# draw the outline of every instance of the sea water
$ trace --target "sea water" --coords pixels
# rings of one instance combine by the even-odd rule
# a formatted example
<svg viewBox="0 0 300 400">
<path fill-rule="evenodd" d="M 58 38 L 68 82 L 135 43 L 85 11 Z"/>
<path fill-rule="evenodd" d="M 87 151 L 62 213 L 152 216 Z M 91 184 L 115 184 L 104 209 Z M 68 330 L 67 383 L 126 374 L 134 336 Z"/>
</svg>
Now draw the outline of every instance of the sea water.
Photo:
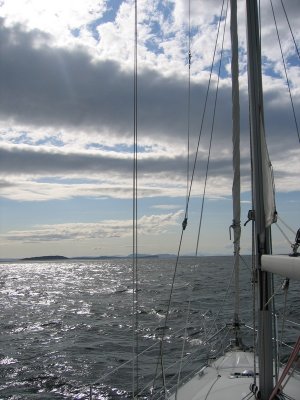
<svg viewBox="0 0 300 400">
<path fill-rule="evenodd" d="M 200 258 L 183 258 L 179 262 L 174 283 L 172 300 L 169 304 L 169 295 L 174 276 L 175 259 L 148 258 L 138 260 L 138 318 L 132 316 L 133 300 L 132 261 L 128 259 L 114 259 L 102 261 L 24 262 L 0 263 L 0 300 L 1 308 L 0 331 L 0 399 L 121 399 L 129 397 L 133 385 L 159 385 L 159 380 L 153 381 L 154 373 L 161 368 L 160 351 L 162 330 L 165 324 L 165 312 L 169 308 L 164 344 L 164 366 L 167 379 L 172 379 L 178 366 L 171 366 L 182 354 L 191 355 L 191 361 L 186 367 L 187 372 L 200 366 L 207 356 L 207 351 L 200 348 L 207 330 L 232 320 L 234 294 L 230 280 L 232 276 L 232 257 L 204 257 Z M 251 258 L 245 257 L 241 269 L 241 319 L 252 327 L 252 289 Z M 278 314 L 285 311 L 288 318 L 300 323 L 299 283 L 291 283 L 286 304 L 284 293 L 280 290 L 281 280 L 277 280 L 275 284 Z M 299 333 L 289 326 L 282 338 L 292 345 Z M 133 365 L 130 361 L 135 351 L 141 352 L 150 347 L 149 351 L 143 353 Z M 139 378 L 132 384 L 133 369 L 138 371 Z M 150 392 L 146 390 L 141 397 L 148 399 Z M 134 337 L 132 326 L 136 328 L 138 335 Z"/>
</svg>

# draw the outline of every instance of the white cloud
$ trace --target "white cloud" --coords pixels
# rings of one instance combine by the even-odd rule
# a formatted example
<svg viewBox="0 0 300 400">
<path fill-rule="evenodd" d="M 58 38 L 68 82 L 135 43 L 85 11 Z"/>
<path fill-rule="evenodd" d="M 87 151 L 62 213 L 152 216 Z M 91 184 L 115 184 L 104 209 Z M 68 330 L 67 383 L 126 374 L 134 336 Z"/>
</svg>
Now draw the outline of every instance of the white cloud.
<svg viewBox="0 0 300 400">
<path fill-rule="evenodd" d="M 165 210 L 178 209 L 179 207 L 178 205 L 174 204 L 157 204 L 159 205 L 155 205 L 150 208 Z"/>
<path fill-rule="evenodd" d="M 1 14 L 5 19 L 6 26 L 11 26 L 19 24 L 26 28 L 27 31 L 35 30 L 39 30 L 48 34 L 52 37 L 55 45 L 61 46 L 72 45 L 76 40 L 80 42 L 80 31 L 86 32 L 88 26 L 103 16 L 107 8 L 107 0 L 87 0 L 83 1 L 79 0 L 28 0 L 22 4 L 17 0 L 3 0 L 1 7 Z M 92 34 L 89 32 L 89 39 L 92 44 Z M 77 31 L 77 35 L 74 37 L 74 31 Z"/>
<path fill-rule="evenodd" d="M 5 241 L 18 241 L 26 243 L 45 242 L 51 242 L 75 240 L 87 241 L 91 239 L 116 238 L 121 237 L 128 237 L 132 235 L 132 220 L 105 220 L 95 223 L 67 223 L 61 224 L 36 226 L 29 230 L 21 231 L 22 230 L 8 232 L 6 235 L 1 235 Z M 150 234 L 155 235 L 160 234 L 169 228 L 177 224 L 180 217 L 182 217 L 182 210 L 175 213 L 145 216 L 141 217 L 138 221 L 138 231 L 141 236 Z"/>
<path fill-rule="evenodd" d="M 120 7 L 112 9 L 114 2 L 93 0 L 82 1 L 2 0 L 0 7 L 1 16 L 0 27 L 0 186 L 2 198 L 20 202 L 93 198 L 129 199 L 132 195 L 133 96 L 133 4 L 131 0 L 121 2 Z M 138 4 L 138 117 L 139 171 L 139 198 L 170 197 L 186 197 L 187 102 L 188 73 L 187 62 L 188 43 L 187 32 L 188 3 L 184 0 L 161 1 L 141 0 Z M 266 2 L 262 6 L 262 17 L 266 17 L 262 34 L 264 49 L 264 103 L 267 137 L 272 162 L 275 171 L 276 189 L 281 192 L 299 191 L 300 151 L 292 115 L 274 32 L 269 6 Z M 191 86 L 190 159 L 192 165 L 195 153 L 215 37 L 215 29 L 221 4 L 218 0 L 204 1 L 192 0 L 191 4 L 192 46 Z M 217 199 L 231 196 L 232 167 L 231 162 L 231 90 L 229 76 L 222 76 L 221 80 L 207 190 L 207 195 Z M 242 164 L 242 189 L 249 192 L 250 186 L 249 138 L 246 63 L 245 27 L 240 29 L 241 69 L 240 81 Z M 285 42 L 284 53 L 288 58 L 288 69 L 299 126 L 300 95 L 300 72 L 291 56 L 294 49 L 284 16 L 277 8 L 280 32 Z M 202 196 L 212 113 L 211 108 L 204 122 L 192 196 Z M 299 8 L 295 1 L 286 1 L 286 7 L 295 36 L 299 42 Z M 244 3 L 239 3 L 238 19 L 245 26 Z M 229 50 L 229 30 L 225 37 L 225 51 Z M 167 207 L 167 201 L 160 198 L 158 208 Z M 224 65 L 224 74 L 230 70 L 227 58 Z M 212 105 L 213 93 L 208 101 Z"/>
</svg>

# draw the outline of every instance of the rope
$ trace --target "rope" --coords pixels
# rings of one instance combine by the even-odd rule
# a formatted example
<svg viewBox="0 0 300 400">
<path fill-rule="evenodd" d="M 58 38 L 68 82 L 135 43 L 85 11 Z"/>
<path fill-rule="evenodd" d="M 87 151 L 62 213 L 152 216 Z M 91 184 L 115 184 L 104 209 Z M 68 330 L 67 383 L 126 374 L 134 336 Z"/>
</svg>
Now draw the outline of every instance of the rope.
<svg viewBox="0 0 300 400">
<path fill-rule="evenodd" d="M 133 330 L 132 347 L 133 355 L 139 355 L 138 327 L 139 325 L 138 316 L 138 246 L 138 237 L 137 233 L 138 229 L 137 222 L 137 203 L 138 195 L 137 191 L 138 187 L 138 129 L 137 117 L 138 111 L 137 86 L 138 71 L 137 64 L 137 40 L 138 36 L 137 29 L 137 0 L 135 0 L 134 7 L 135 12 L 134 33 L 134 100 L 133 98 L 134 106 L 134 113 L 133 117 L 134 121 L 134 138 L 133 171 L 133 238 L 132 278 L 132 285 L 133 289 L 132 304 L 132 322 Z M 138 356 L 132 360 L 132 398 L 135 399 L 135 393 L 138 393 L 139 389 L 139 378 L 138 374 L 139 366 L 139 359 Z"/>
<path fill-rule="evenodd" d="M 293 33 L 288 17 L 283 3 L 282 0 L 281 1 L 282 7 L 284 11 L 288 25 L 293 39 L 297 54 L 298 54 L 299 59 L 300 59 L 300 55 L 299 50 L 297 46 L 297 44 L 294 36 Z"/>
<path fill-rule="evenodd" d="M 273 390 L 270 396 L 270 400 L 274 399 L 280 387 L 284 388 L 287 382 L 291 376 L 291 373 L 289 377 L 288 375 L 287 381 L 283 384 L 283 382 L 292 366 L 300 350 L 300 337 L 299 337 L 292 352 L 286 365 L 279 380 Z"/>
<path fill-rule="evenodd" d="M 247 400 L 251 398 L 252 396 L 253 398 L 255 394 L 251 392 L 248 393 L 248 394 L 244 396 L 241 400 Z"/>
<path fill-rule="evenodd" d="M 281 55 L 285 73 L 286 79 L 286 81 L 288 88 L 291 104 L 294 118 L 295 125 L 298 137 L 299 142 L 300 144 L 300 135 L 297 120 L 294 106 L 293 99 L 290 87 L 289 79 L 288 78 L 286 64 L 284 59 L 282 47 L 278 29 L 277 23 L 273 6 L 272 0 L 270 0 L 271 7 L 275 25 L 276 29 L 277 37 L 278 37 L 278 41 L 280 48 Z"/>
<path fill-rule="evenodd" d="M 209 389 L 206 395 L 205 400 L 207 400 L 208 397 L 213 387 L 217 382 L 218 380 L 221 376 L 222 375 L 218 375 L 217 377 Z"/>
<path fill-rule="evenodd" d="M 201 229 L 202 225 L 204 205 L 208 177 L 208 173 L 211 153 L 212 141 L 212 140 L 214 129 L 215 118 L 218 95 L 220 78 L 220 72 L 222 64 L 222 59 L 224 47 L 224 42 L 226 27 L 227 16 L 228 6 L 228 0 L 227 1 L 227 2 L 225 14 L 225 19 L 223 33 L 221 50 L 219 66 L 218 73 L 217 86 L 215 95 L 212 124 L 210 136 L 209 149 L 206 167 L 205 180 L 202 198 L 201 210 L 197 237 L 196 250 L 195 254 L 197 257 L 198 253 L 199 243 Z"/>
</svg>

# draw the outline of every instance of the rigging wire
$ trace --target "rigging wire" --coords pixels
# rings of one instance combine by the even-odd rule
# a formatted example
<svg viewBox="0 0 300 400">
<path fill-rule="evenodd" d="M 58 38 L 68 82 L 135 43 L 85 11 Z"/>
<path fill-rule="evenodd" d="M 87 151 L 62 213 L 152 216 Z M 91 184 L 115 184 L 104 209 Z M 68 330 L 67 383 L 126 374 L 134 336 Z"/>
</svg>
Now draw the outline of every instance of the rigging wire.
<svg viewBox="0 0 300 400">
<path fill-rule="evenodd" d="M 225 0 L 223 0 L 220 14 L 218 22 L 217 34 L 214 48 L 212 60 L 207 88 L 205 98 L 200 127 L 198 138 L 192 171 L 189 188 L 187 201 L 186 205 L 185 216 L 184 221 L 187 221 L 188 210 L 191 194 L 195 173 L 198 157 L 201 137 L 202 135 L 204 120 L 205 114 L 206 116 L 206 111 L 211 82 L 212 80 L 212 75 L 216 54 L 217 46 L 222 19 Z"/>
<path fill-rule="evenodd" d="M 300 136 L 298 124 L 295 111 L 293 99 L 291 91 L 290 84 L 288 77 L 286 65 L 284 58 L 281 42 L 279 32 L 276 18 L 273 5 L 272 0 L 270 0 L 271 7 L 274 21 L 277 35 L 279 45 L 282 59 L 283 64 L 285 73 L 286 81 L 288 87 L 289 95 L 291 103 L 293 114 L 295 125 L 298 137 L 299 142 L 300 144 Z"/>
<path fill-rule="evenodd" d="M 190 131 L 191 109 L 191 61 L 192 57 L 191 50 L 191 0 L 189 0 L 188 5 L 188 89 L 187 112 L 187 174 L 186 179 L 187 177 L 186 186 L 186 209 L 187 211 L 188 198 L 189 194 L 190 164 Z M 189 319 L 190 305 L 190 300 L 189 300 L 184 332 L 184 337 L 182 347 L 180 360 L 180 364 L 178 374 L 177 384 L 175 394 L 175 400 L 177 400 L 177 389 L 179 385 L 180 381 L 185 346 L 187 338 L 187 328 Z M 188 216 L 188 210 L 185 216 L 187 222 Z M 185 229 L 186 226 L 184 222 L 183 228 Z"/>
<path fill-rule="evenodd" d="M 277 324 L 276 315 L 277 315 L 276 311 L 275 296 L 275 291 L 274 274 L 272 274 L 271 277 L 271 291 L 272 295 L 270 300 L 267 301 L 267 305 L 271 300 L 272 313 L 271 315 L 273 327 L 273 337 L 276 345 L 274 347 L 274 375 L 275 381 L 277 384 L 278 380 L 278 370 L 279 372 L 278 363 L 278 349 L 277 342 L 278 344 L 277 338 L 278 340 Z M 265 308 L 268 306 L 266 305 L 263 307 Z"/>
<path fill-rule="evenodd" d="M 190 128 L 191 106 L 191 57 L 192 59 L 191 50 L 191 7 L 190 0 L 189 1 L 188 8 L 188 64 L 188 89 L 187 112 L 187 169 L 186 196 L 186 205 L 188 202 L 189 187 L 190 163 Z M 188 218 L 188 214 L 186 212 L 186 218 Z"/>
<path fill-rule="evenodd" d="M 288 225 L 287 224 L 279 215 L 277 215 L 278 221 L 279 219 L 281 223 L 295 235 L 296 235 L 296 233 L 294 229 L 293 229 Z"/>
<path fill-rule="evenodd" d="M 219 309 L 216 314 L 215 318 L 212 325 L 212 327 L 214 323 L 215 325 L 218 319 L 219 319 L 219 315 L 220 315 L 226 302 L 227 297 L 229 292 L 230 287 L 233 281 L 234 272 L 235 270 L 234 265 L 233 267 L 230 276 L 230 277 L 225 293 Z M 211 333 L 212 329 L 212 328 L 208 331 L 207 336 Z"/>
<path fill-rule="evenodd" d="M 211 153 L 212 141 L 214 129 L 216 109 L 218 97 L 220 77 L 220 73 L 222 64 L 222 59 L 224 48 L 224 42 L 226 27 L 227 16 L 228 6 L 229 1 L 227 0 L 225 15 L 224 27 L 222 41 L 220 59 L 218 71 L 218 75 L 216 91 L 215 96 L 213 114 L 211 130 L 210 137 L 209 149 L 206 168 L 204 188 L 203 191 L 201 209 L 197 238 L 196 249 L 195 255 L 197 256 L 198 254 L 199 242 L 201 229 L 202 225 L 204 205 L 208 177 L 208 173 Z"/>
<path fill-rule="evenodd" d="M 298 55 L 298 56 L 300 60 L 300 55 L 298 47 L 294 36 L 293 31 L 290 24 L 289 19 L 287 15 L 285 7 L 282 0 L 281 1 L 282 7 L 284 11 L 287 22 L 290 30 L 291 36 L 292 36 L 296 51 Z"/>
<path fill-rule="evenodd" d="M 189 321 L 190 311 L 191 300 L 189 300 L 188 305 L 188 307 L 186 315 L 186 321 L 185 325 L 183 342 L 181 352 L 180 362 L 178 374 L 177 383 L 175 394 L 175 400 L 177 400 L 178 389 L 180 384 L 181 374 L 183 366 L 184 355 L 185 347 L 187 339 L 188 334 L 187 333 L 187 329 Z"/>
<path fill-rule="evenodd" d="M 177 255 L 174 270 L 168 302 L 162 332 L 160 345 L 159 358 L 156 365 L 156 369 L 153 382 L 153 387 L 155 390 L 156 381 L 158 373 L 158 367 L 160 363 L 162 373 L 164 390 L 166 393 L 166 384 L 164 371 L 163 350 L 164 344 L 165 334 L 167 327 L 167 323 L 169 318 L 171 302 L 173 294 L 176 275 L 177 275 L 177 272 L 182 244 L 184 231 L 186 227 L 187 222 L 188 210 L 195 173 L 198 156 L 204 121 L 205 116 L 212 77 L 213 68 L 216 55 L 217 46 L 223 14 L 225 0 L 223 0 L 222 3 L 221 11 L 218 22 L 217 34 L 214 48 L 212 61 L 210 71 L 209 79 L 206 92 L 201 122 L 195 154 L 188 192 L 186 204 L 185 215 L 184 221 L 182 224 L 181 236 L 180 237 Z"/>
<path fill-rule="evenodd" d="M 265 308 L 273 299 L 280 291 L 282 288 L 282 284 L 281 284 L 277 287 L 276 291 L 275 289 L 274 291 L 268 300 L 264 305 Z"/>
<path fill-rule="evenodd" d="M 240 253 L 239 256 L 239 257 L 242 261 L 244 265 L 248 270 L 249 271 L 251 272 L 251 268 L 248 263 L 245 259 L 244 256 L 243 257 Z"/>
<path fill-rule="evenodd" d="M 290 246 L 294 245 L 292 243 L 287 236 L 283 230 L 279 225 L 277 222 L 275 225 L 277 228 L 281 233 L 286 240 L 290 245 Z"/>
<path fill-rule="evenodd" d="M 279 352 L 278 356 L 280 360 L 280 357 L 282 352 L 283 342 L 283 338 L 285 327 L 286 320 L 287 302 L 287 298 L 289 285 L 289 281 L 287 280 L 288 283 L 284 286 L 284 304 L 282 317 L 281 334 L 280 340 L 279 343 Z"/>
<path fill-rule="evenodd" d="M 251 234 L 252 241 L 252 256 L 251 254 L 252 260 L 252 322 L 254 330 L 253 333 L 253 345 L 254 373 L 254 385 L 256 385 L 257 384 L 256 377 L 257 352 L 256 347 L 257 333 L 256 324 L 256 285 L 257 275 L 255 251 L 255 225 L 253 220 L 251 225 L 252 235 Z M 252 170 L 252 161 L 251 162 L 251 172 Z M 251 180 L 253 180 L 252 175 L 251 173 Z M 251 159 L 252 160 L 252 156 Z"/>
<path fill-rule="evenodd" d="M 167 325 L 168 321 L 170 312 L 171 302 L 173 294 L 175 282 L 175 278 L 176 278 L 180 255 L 183 238 L 184 230 L 184 228 L 182 227 L 180 239 L 178 249 L 175 265 L 172 280 L 171 287 L 168 300 L 167 308 L 165 316 L 164 324 L 162 328 L 162 332 L 160 340 L 159 358 L 158 358 L 155 371 L 153 383 L 153 389 L 155 389 L 155 386 L 158 373 L 158 367 L 160 363 L 161 369 L 161 371 L 163 379 L 163 386 L 165 393 L 166 391 L 166 384 L 164 370 L 164 360 L 163 362 L 165 331 L 166 333 Z"/>
<path fill-rule="evenodd" d="M 238 45 L 237 12 L 237 0 L 230 0 L 230 6 L 231 10 L 230 17 L 231 58 L 231 62 L 232 88 L 231 92 L 232 102 L 232 142 L 233 158 L 232 162 L 233 170 L 232 195 L 232 213 L 233 217 L 232 224 L 229 229 L 233 228 L 233 262 L 235 266 L 235 290 L 234 313 L 234 322 L 236 338 L 238 340 L 238 335 L 240 307 L 240 265 L 239 261 L 240 251 L 241 227 L 240 219 L 241 221 L 240 186 L 240 114 L 239 83 L 239 68 Z"/>
<path fill-rule="evenodd" d="M 138 126 L 137 116 L 138 112 L 137 85 L 138 84 L 137 45 L 138 34 L 137 29 L 137 0 L 134 1 L 134 19 L 135 17 L 134 26 L 134 83 L 133 106 L 134 110 L 133 121 L 134 138 L 133 153 L 133 199 L 133 235 L 132 242 L 133 240 L 132 259 L 132 316 L 133 319 L 132 324 L 133 329 L 132 348 L 133 354 L 139 355 L 138 327 L 139 325 L 138 316 L 138 246 L 138 237 L 137 233 L 138 229 L 138 224 L 137 220 L 138 214 L 137 210 L 138 206 Z M 137 355 L 136 359 L 133 356 L 132 367 L 132 398 L 135 399 L 135 393 L 138 393 L 139 389 L 139 378 L 138 374 L 139 366 L 139 359 Z"/>
</svg>

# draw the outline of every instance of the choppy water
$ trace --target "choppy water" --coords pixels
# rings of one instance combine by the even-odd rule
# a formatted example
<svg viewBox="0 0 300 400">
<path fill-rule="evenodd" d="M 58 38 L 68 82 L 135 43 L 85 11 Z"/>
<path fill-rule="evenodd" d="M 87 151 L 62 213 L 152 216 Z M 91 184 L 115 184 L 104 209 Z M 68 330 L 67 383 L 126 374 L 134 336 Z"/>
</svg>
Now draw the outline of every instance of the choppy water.
<svg viewBox="0 0 300 400">
<path fill-rule="evenodd" d="M 103 379 L 106 374 L 132 358 L 132 286 L 131 261 L 118 259 L 105 262 L 98 262 L 10 263 L 0 264 L 0 300 L 1 308 L 0 331 L 0 399 L 88 399 L 92 392 L 92 399 L 120 399 L 130 396 L 133 367 L 129 364 Z M 231 257 L 204 257 L 197 260 L 191 258 L 181 261 L 178 270 L 168 326 L 166 347 L 168 355 L 165 364 L 172 363 L 181 352 L 183 332 L 177 331 L 185 326 L 187 308 L 190 300 L 188 339 L 184 353 L 193 352 L 199 346 L 204 319 L 213 321 L 213 317 L 207 310 L 217 311 L 222 306 L 217 322 L 232 316 L 232 293 L 228 297 L 228 302 L 223 302 L 228 280 L 231 274 L 232 262 Z M 156 367 L 159 348 L 160 327 L 164 320 L 163 315 L 168 303 L 168 295 L 172 280 L 174 265 L 174 260 L 141 259 L 139 263 L 139 335 L 138 346 L 140 351 L 153 345 L 153 349 L 139 359 L 140 384 L 151 381 Z M 243 320 L 251 325 L 251 273 L 243 266 L 241 276 Z M 288 316 L 300 324 L 299 284 L 291 283 L 288 299 Z M 290 327 L 284 338 L 292 343 L 298 333 Z M 283 294 L 279 292 L 279 312 L 283 307 Z M 199 364 L 202 359 L 198 357 L 192 364 Z M 166 373 L 172 377 L 172 369 Z M 278 281 L 274 287 L 280 287 Z"/>
</svg>

